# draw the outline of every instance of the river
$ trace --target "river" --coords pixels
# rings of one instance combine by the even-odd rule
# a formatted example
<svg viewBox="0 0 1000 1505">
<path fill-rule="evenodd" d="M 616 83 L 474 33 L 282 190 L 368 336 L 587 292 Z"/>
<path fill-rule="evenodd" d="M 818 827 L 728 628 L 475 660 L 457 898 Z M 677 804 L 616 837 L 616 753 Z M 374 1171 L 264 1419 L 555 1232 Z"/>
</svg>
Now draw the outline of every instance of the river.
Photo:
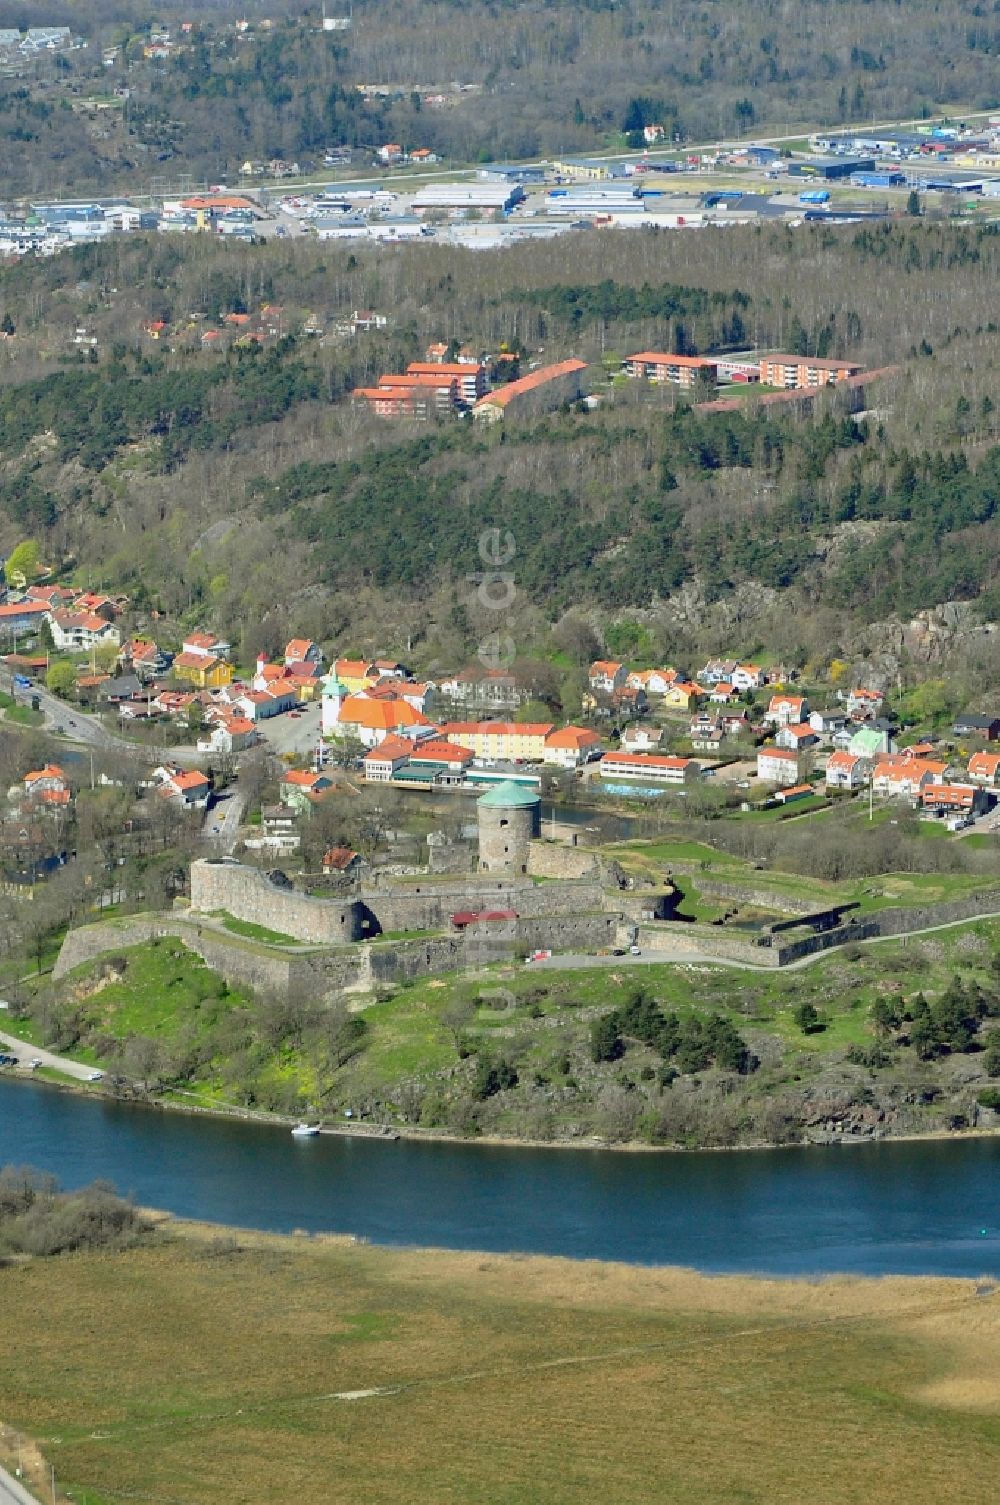
<svg viewBox="0 0 1000 1505">
<path fill-rule="evenodd" d="M 979 1138 L 721 1153 L 635 1153 L 326 1137 L 297 1143 L 285 1129 L 116 1104 L 10 1080 L 0 1082 L 0 1163 L 30 1164 L 51 1172 L 68 1188 L 102 1177 L 144 1203 L 194 1218 L 279 1232 L 297 1229 L 352 1233 L 379 1243 L 551 1254 L 649 1264 L 680 1264 L 704 1270 L 796 1275 L 841 1271 L 868 1274 L 1000 1275 L 1000 1139 Z"/>
</svg>

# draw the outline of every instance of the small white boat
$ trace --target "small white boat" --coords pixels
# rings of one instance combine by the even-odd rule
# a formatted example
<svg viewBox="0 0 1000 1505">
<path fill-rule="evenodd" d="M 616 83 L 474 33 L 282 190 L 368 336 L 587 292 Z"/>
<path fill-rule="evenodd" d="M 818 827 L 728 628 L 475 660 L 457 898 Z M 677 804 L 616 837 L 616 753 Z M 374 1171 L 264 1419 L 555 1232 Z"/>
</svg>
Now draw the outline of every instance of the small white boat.
<svg viewBox="0 0 1000 1505">
<path fill-rule="evenodd" d="M 293 1137 L 300 1138 L 310 1138 L 318 1136 L 320 1132 L 319 1126 L 301 1122 L 294 1126 L 291 1131 Z"/>
</svg>

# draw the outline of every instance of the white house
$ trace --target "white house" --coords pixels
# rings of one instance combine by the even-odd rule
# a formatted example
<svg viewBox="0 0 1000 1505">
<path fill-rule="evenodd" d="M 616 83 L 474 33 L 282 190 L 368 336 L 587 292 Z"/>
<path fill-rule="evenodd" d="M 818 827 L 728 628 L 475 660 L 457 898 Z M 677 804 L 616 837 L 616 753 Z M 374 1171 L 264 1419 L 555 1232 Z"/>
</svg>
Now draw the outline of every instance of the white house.
<svg viewBox="0 0 1000 1505">
<path fill-rule="evenodd" d="M 189 634 L 182 643 L 182 653 L 205 657 L 212 657 L 220 659 L 228 659 L 232 651 L 230 643 L 209 632 L 200 631 Z"/>
<path fill-rule="evenodd" d="M 764 719 L 778 726 L 804 723 L 809 717 L 809 706 L 805 697 L 787 692 L 778 692 L 771 697 Z"/>
<path fill-rule="evenodd" d="M 905 799 L 917 803 L 924 788 L 931 784 L 944 784 L 947 768 L 946 764 L 913 758 L 909 759 L 885 759 L 874 766 L 872 777 L 872 785 L 874 794 L 891 799 Z"/>
<path fill-rule="evenodd" d="M 154 777 L 160 785 L 160 791 L 163 795 L 176 801 L 185 809 L 203 809 L 207 806 L 211 788 L 209 779 L 201 771 L 162 766 L 154 769 Z"/>
<path fill-rule="evenodd" d="M 793 750 L 770 746 L 759 749 L 757 756 L 757 777 L 762 781 L 782 787 L 793 787 L 801 782 L 801 770 L 799 753 Z"/>
<path fill-rule="evenodd" d="M 610 694 L 624 686 L 627 678 L 626 666 L 622 663 L 611 661 L 596 661 L 590 666 L 589 677 L 590 689 Z"/>
<path fill-rule="evenodd" d="M 655 750 L 660 746 L 663 733 L 661 728 L 645 723 L 632 723 L 626 727 L 621 736 L 621 746 L 624 751 L 639 752 Z"/>
<path fill-rule="evenodd" d="M 252 719 L 236 715 L 230 715 L 220 720 L 205 734 L 198 739 L 197 746 L 199 751 L 231 754 L 253 746 L 259 739 Z"/>
<path fill-rule="evenodd" d="M 269 719 L 293 708 L 298 704 L 298 694 L 294 688 L 273 687 L 265 690 L 251 690 L 240 695 L 234 703 L 241 716 L 254 723 Z"/>
<path fill-rule="evenodd" d="M 867 783 L 872 771 L 872 762 L 861 755 L 852 754 L 844 749 L 831 754 L 827 763 L 825 775 L 825 785 L 827 790 L 843 790 L 852 791 L 862 788 Z"/>
<path fill-rule="evenodd" d="M 802 752 L 806 751 L 816 746 L 819 740 L 818 735 L 808 723 L 800 724 L 786 724 L 779 726 L 775 739 L 776 746 Z"/>
<path fill-rule="evenodd" d="M 601 745 L 599 735 L 586 728 L 568 726 L 550 732 L 545 739 L 542 757 L 543 763 L 567 769 L 574 769 L 596 755 Z"/>
<path fill-rule="evenodd" d="M 84 651 L 105 644 L 111 644 L 116 647 L 120 646 L 121 638 L 118 628 L 94 612 L 57 610 L 49 618 L 54 647 L 59 650 Z"/>
<path fill-rule="evenodd" d="M 765 672 L 761 666 L 753 664 L 738 664 L 733 668 L 730 680 L 734 689 L 740 693 L 758 689 L 764 682 Z"/>
<path fill-rule="evenodd" d="M 598 762 L 601 778 L 623 778 L 640 779 L 677 785 L 683 784 L 688 777 L 696 777 L 700 772 L 700 767 L 694 759 L 673 756 L 622 752 L 606 752 Z"/>
</svg>

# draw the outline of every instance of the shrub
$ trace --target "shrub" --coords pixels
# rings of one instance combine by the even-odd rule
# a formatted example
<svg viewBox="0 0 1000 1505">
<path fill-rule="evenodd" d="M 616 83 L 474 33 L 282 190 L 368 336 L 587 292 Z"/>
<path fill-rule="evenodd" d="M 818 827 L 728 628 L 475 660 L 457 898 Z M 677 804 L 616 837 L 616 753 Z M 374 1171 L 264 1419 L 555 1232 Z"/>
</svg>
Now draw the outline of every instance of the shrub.
<svg viewBox="0 0 1000 1505">
<path fill-rule="evenodd" d="M 60 1193 L 54 1179 L 29 1168 L 7 1167 L 0 1171 L 0 1249 L 8 1253 L 22 1253 L 47 1256 L 83 1249 L 125 1249 L 136 1243 L 151 1230 L 132 1204 L 119 1197 L 108 1183 L 97 1182 L 78 1192 Z"/>
</svg>

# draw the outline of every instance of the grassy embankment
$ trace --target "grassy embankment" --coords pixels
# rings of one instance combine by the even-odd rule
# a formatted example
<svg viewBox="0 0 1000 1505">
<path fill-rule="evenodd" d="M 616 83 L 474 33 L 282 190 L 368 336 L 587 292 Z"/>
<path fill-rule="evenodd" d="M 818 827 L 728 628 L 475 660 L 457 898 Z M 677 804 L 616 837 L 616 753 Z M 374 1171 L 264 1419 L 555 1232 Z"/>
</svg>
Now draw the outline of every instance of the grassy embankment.
<svg viewBox="0 0 1000 1505">
<path fill-rule="evenodd" d="M 861 1068 L 844 1065 L 849 1048 L 875 1045 L 869 1010 L 877 998 L 924 994 L 933 1001 L 957 974 L 993 994 L 997 982 L 992 960 L 1000 938 L 1000 922 L 979 921 L 906 944 L 892 941 L 850 953 L 835 950 L 801 971 L 750 972 L 705 965 L 617 965 L 556 971 L 511 964 L 421 981 L 373 999 L 358 998 L 366 1029 L 361 1048 L 332 1068 L 328 1036 L 316 1025 L 299 1030 L 253 1002 L 245 990 L 228 986 L 177 939 L 116 951 L 116 965 L 86 964 L 58 984 L 55 1007 L 77 1033 L 73 1056 L 114 1070 L 117 1059 L 114 1044 L 141 1034 L 157 1043 L 167 1076 L 208 1105 L 230 1103 L 297 1111 L 313 1103 L 331 1112 L 369 1099 L 399 1105 L 404 1084 L 417 1084 L 430 1103 L 418 1120 L 426 1127 L 474 1127 L 457 1121 L 453 1112 L 479 1054 L 514 1059 L 521 1087 L 492 1099 L 487 1126 L 491 1132 L 544 1137 L 589 1129 L 602 1132 L 597 1104 L 603 1086 L 625 1087 L 651 1116 L 665 1100 L 654 1079 L 660 1063 L 654 1051 L 632 1043 L 622 1060 L 597 1066 L 590 1056 L 591 1021 L 607 1008 L 621 1006 L 639 985 L 682 1019 L 719 1013 L 729 1019 L 762 1061 L 759 1071 L 737 1081 L 751 1108 L 781 1094 L 798 1095 L 827 1074 L 869 1079 Z M 926 1064 L 904 1047 L 877 1071 L 877 1080 L 917 1095 L 943 1084 L 967 1095 L 986 1083 L 981 1054 Z M 820 1029 L 804 1035 L 794 1013 L 806 1001 L 820 1011 Z M 687 1080 L 696 1093 L 721 1093 L 719 1074 L 709 1070 Z M 544 1124 L 528 1114 L 530 1094 L 546 1097 Z M 715 1142 L 695 1126 L 684 1133 L 685 1143 Z M 505 989 L 509 1006 L 494 1008 L 488 992 Z M 693 901 L 703 919 L 717 900 Z M 41 1044 L 37 1021 L 22 1032 Z M 456 1027 L 453 1008 L 464 1003 L 467 1013 Z M 184 1063 L 185 1074 L 176 1079 L 171 1063 Z M 923 1126 L 938 1127 L 936 1108 Z"/>
<path fill-rule="evenodd" d="M 0 1347 L 0 1388 L 7 1422 L 35 1440 L 75 1499 L 103 1505 L 125 1498 L 184 1501 L 186 1505 L 260 1505 L 275 1499 L 403 1505 L 420 1499 L 466 1505 L 573 1505 L 598 1498 L 609 1505 L 767 1502 L 771 1505 L 868 1505 L 871 1500 L 992 1505 L 1000 1446 L 1000 1296 L 969 1281 L 919 1280 L 772 1282 L 556 1260 L 369 1248 L 331 1239 L 295 1240 L 179 1226 L 150 1248 L 34 1261 L 4 1271 L 9 1300 L 18 1312 L 18 1342 Z"/>
</svg>

